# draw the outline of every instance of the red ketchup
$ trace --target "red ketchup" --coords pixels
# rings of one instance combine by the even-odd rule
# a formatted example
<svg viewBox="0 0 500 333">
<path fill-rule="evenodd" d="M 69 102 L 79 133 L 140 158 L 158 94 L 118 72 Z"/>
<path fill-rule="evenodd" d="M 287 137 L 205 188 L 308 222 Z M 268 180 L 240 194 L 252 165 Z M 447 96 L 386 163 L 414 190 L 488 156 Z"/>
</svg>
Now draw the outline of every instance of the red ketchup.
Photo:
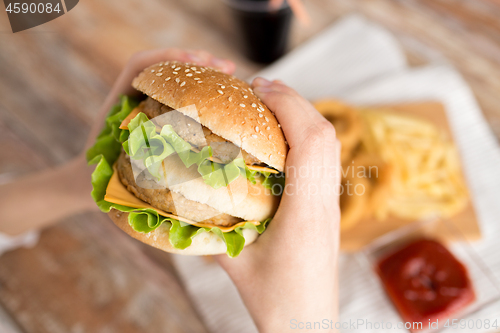
<svg viewBox="0 0 500 333">
<path fill-rule="evenodd" d="M 386 291 L 404 321 L 412 323 L 421 322 L 421 327 L 426 330 L 429 326 L 429 321 L 434 322 L 438 319 L 442 328 L 442 321 L 459 311 L 474 301 L 475 295 L 466 267 L 456 259 L 450 251 L 439 242 L 428 239 L 419 239 L 408 244 L 382 259 L 377 266 L 377 270 Z"/>
</svg>

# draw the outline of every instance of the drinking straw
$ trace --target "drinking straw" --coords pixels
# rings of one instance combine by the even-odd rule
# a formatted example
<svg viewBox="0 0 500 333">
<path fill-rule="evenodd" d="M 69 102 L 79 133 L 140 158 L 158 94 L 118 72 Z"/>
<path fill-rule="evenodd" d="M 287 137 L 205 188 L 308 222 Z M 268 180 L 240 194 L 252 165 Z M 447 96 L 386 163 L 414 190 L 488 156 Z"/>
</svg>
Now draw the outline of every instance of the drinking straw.
<svg viewBox="0 0 500 333">
<path fill-rule="evenodd" d="M 304 26 L 308 26 L 310 23 L 310 18 L 301 0 L 288 0 L 288 2 L 294 14 L 297 18 Z M 270 8 L 275 9 L 277 9 L 283 4 L 284 0 L 270 0 Z"/>
</svg>

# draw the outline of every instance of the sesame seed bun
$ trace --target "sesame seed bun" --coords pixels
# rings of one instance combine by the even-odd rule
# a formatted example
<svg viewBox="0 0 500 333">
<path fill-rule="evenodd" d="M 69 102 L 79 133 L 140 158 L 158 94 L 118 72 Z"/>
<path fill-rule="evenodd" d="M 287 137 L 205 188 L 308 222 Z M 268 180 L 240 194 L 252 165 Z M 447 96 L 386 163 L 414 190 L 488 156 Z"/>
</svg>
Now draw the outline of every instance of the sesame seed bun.
<svg viewBox="0 0 500 333">
<path fill-rule="evenodd" d="M 128 213 L 119 211 L 112 208 L 108 215 L 116 225 L 130 236 L 144 243 L 167 252 L 186 255 L 213 255 L 226 253 L 226 245 L 222 239 L 214 233 L 208 232 L 203 232 L 194 237 L 190 246 L 183 250 L 173 247 L 169 240 L 169 224 L 163 224 L 152 232 L 146 233 L 137 232 L 133 230 L 128 221 Z M 243 229 L 243 235 L 245 239 L 245 246 L 248 246 L 256 240 L 258 236 L 258 232 L 250 229 Z"/>
<path fill-rule="evenodd" d="M 178 62 L 166 62 L 152 65 L 139 74 L 133 81 L 133 87 L 161 103 L 178 110 L 197 121 L 221 137 L 233 143 L 266 164 L 280 171 L 284 170 L 287 147 L 283 133 L 273 113 L 258 98 L 247 83 L 234 77 L 211 68 Z"/>
</svg>

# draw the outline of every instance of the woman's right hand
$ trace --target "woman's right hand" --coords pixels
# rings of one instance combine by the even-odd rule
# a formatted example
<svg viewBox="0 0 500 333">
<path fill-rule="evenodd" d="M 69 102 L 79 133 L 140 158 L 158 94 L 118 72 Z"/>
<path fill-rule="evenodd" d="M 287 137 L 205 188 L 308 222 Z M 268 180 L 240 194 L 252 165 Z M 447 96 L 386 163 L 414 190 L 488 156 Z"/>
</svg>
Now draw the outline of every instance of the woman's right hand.
<svg viewBox="0 0 500 333">
<path fill-rule="evenodd" d="M 325 332 L 333 332 L 338 313 L 338 282 L 337 265 L 339 250 L 339 235 L 340 213 L 339 202 L 340 170 L 340 144 L 336 137 L 334 128 L 311 104 L 296 92 L 279 81 L 270 82 L 258 77 L 253 83 L 254 91 L 277 117 L 290 147 L 286 162 L 286 185 L 277 213 L 262 236 L 253 244 L 249 246 L 235 259 L 222 255 L 216 257 L 221 266 L 225 269 L 235 284 L 260 332 L 295 332 L 299 322 L 329 322 L 329 327 L 322 326 Z"/>
</svg>

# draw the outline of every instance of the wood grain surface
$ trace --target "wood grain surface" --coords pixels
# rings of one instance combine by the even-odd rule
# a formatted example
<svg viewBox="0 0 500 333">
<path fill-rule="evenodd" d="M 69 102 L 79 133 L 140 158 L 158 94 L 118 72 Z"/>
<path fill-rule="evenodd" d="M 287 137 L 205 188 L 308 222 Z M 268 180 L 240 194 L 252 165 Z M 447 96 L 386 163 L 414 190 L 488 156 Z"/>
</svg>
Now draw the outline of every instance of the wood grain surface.
<svg viewBox="0 0 500 333">
<path fill-rule="evenodd" d="M 3 7 L 0 16 L 0 183 L 22 175 L 68 161 L 82 149 L 94 117 L 120 70 L 135 51 L 165 47 L 205 49 L 219 56 L 233 59 L 238 66 L 237 75 L 244 78 L 263 67 L 250 62 L 239 51 L 240 39 L 232 26 L 231 16 L 220 0 L 148 0 L 82 0 L 72 11 L 56 20 L 27 31 L 12 34 Z M 186 295 L 169 259 L 169 255 L 142 245 L 118 231 L 104 215 L 88 213 L 63 221 L 44 231 L 38 245 L 31 249 L 19 249 L 0 256 L 0 319 L 2 332 L 206 332 L 204 327 Z M 500 3 L 494 0 L 307 0 L 306 6 L 312 18 L 312 26 L 302 27 L 295 23 L 292 30 L 291 49 L 314 36 L 341 16 L 351 13 L 360 13 L 392 31 L 406 51 L 411 64 L 418 65 L 431 61 L 448 62 L 457 68 L 471 86 L 496 136 L 500 136 Z"/>
</svg>

